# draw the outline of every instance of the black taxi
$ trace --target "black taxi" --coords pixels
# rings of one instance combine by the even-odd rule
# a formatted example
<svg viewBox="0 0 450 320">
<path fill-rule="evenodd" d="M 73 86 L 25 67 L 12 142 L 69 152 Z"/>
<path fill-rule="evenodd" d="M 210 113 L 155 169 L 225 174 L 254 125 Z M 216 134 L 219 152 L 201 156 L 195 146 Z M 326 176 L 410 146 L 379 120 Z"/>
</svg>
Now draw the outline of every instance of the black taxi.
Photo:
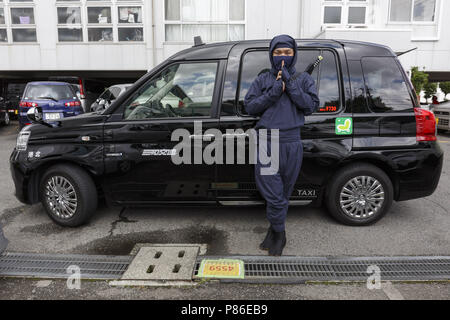
<svg viewBox="0 0 450 320">
<path fill-rule="evenodd" d="M 27 204 L 42 203 L 49 216 L 58 224 L 73 227 L 86 223 L 95 212 L 99 197 L 104 197 L 108 204 L 127 207 L 161 205 L 219 205 L 240 206 L 264 204 L 254 182 L 254 165 L 239 158 L 247 158 L 250 145 L 247 138 L 243 149 L 223 149 L 223 157 L 228 160 L 206 163 L 202 158 L 187 164 L 172 162 L 174 147 L 180 142 L 173 138 L 178 129 L 188 133 L 196 147 L 193 153 L 201 154 L 213 140 L 242 138 L 255 125 L 258 118 L 246 114 L 243 103 L 246 92 L 255 78 L 270 69 L 268 54 L 270 39 L 209 44 L 198 44 L 172 56 L 151 70 L 115 101 L 111 107 L 100 113 L 90 113 L 66 119 L 51 125 L 42 120 L 39 108 L 32 108 L 28 113 L 34 123 L 21 131 L 17 139 L 17 144 L 10 158 L 11 170 L 17 198 Z M 331 215 L 344 224 L 357 226 L 373 224 L 388 212 L 393 201 L 402 201 L 429 196 L 436 190 L 441 174 L 444 156 L 436 137 L 436 122 L 433 114 L 420 108 L 415 91 L 396 55 L 390 48 L 377 44 L 344 40 L 303 39 L 297 40 L 299 55 L 296 70 L 305 70 L 320 56 L 323 61 L 310 72 L 316 83 L 321 103 L 316 113 L 306 117 L 301 132 L 304 150 L 302 169 L 291 197 L 291 205 L 320 206 L 324 204 Z M 207 134 L 213 129 L 222 135 Z"/>
</svg>

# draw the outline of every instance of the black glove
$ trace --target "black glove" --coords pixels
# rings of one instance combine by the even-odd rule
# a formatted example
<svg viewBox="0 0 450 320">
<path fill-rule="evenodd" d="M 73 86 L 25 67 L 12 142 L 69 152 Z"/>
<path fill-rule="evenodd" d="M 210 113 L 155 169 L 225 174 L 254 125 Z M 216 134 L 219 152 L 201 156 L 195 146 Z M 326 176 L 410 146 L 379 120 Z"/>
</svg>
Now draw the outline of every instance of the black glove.
<svg viewBox="0 0 450 320">
<path fill-rule="evenodd" d="M 283 85 L 281 79 L 279 80 L 274 81 L 274 83 L 271 89 L 269 90 L 268 95 L 272 98 L 276 98 L 282 95 L 283 91 Z"/>
<path fill-rule="evenodd" d="M 282 79 L 285 83 L 289 82 L 289 81 L 291 77 L 291 76 L 287 68 L 285 67 L 287 66 L 283 66 L 281 70 L 282 72 Z"/>
</svg>

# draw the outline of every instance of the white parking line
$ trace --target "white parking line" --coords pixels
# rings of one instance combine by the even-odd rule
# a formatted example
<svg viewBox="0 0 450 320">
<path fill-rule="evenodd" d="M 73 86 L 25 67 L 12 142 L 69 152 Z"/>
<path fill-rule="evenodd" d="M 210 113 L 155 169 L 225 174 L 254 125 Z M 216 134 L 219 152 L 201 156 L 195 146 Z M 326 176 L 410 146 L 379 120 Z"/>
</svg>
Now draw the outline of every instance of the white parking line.
<svg viewBox="0 0 450 320">
<path fill-rule="evenodd" d="M 388 281 L 382 284 L 382 289 L 387 296 L 388 296 L 389 300 L 404 300 L 404 298 L 400 292 L 394 287 L 392 283 Z"/>
<path fill-rule="evenodd" d="M 51 280 L 40 280 L 42 281 L 37 281 L 35 285 L 38 288 L 44 288 L 49 286 L 52 282 Z"/>
</svg>

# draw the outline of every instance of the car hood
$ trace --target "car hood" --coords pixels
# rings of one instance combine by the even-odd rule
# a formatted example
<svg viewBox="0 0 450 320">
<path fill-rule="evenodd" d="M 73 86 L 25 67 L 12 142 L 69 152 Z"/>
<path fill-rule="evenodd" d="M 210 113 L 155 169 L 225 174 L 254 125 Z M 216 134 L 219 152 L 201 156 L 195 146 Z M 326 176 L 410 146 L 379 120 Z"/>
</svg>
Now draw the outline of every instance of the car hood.
<svg viewBox="0 0 450 320">
<path fill-rule="evenodd" d="M 25 127 L 31 134 L 30 140 L 41 140 L 49 138 L 65 138 L 74 137 L 74 135 L 85 134 L 89 134 L 90 129 L 88 128 L 94 126 L 103 124 L 108 117 L 107 115 L 103 115 L 94 113 L 85 113 L 80 115 L 72 117 L 62 119 L 56 122 L 50 127 L 46 125 L 35 123 L 27 127 Z"/>
</svg>

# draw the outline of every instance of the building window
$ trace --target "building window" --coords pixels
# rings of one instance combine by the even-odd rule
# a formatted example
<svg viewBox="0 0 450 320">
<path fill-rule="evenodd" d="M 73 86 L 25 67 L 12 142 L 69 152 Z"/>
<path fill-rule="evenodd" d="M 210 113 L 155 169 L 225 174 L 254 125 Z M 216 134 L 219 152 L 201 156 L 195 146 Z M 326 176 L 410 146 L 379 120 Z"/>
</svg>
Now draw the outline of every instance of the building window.
<svg viewBox="0 0 450 320">
<path fill-rule="evenodd" d="M 81 9 L 78 5 L 77 7 L 57 7 L 58 32 L 58 39 L 60 42 L 64 42 L 68 41 L 73 42 L 79 42 L 83 41 L 83 35 L 81 17 Z"/>
<path fill-rule="evenodd" d="M 143 41 L 143 26 L 142 7 L 138 6 L 118 6 L 118 35 L 119 41 Z"/>
<path fill-rule="evenodd" d="M 34 7 L 11 7 L 10 12 L 11 30 L 13 42 L 35 42 L 37 41 L 34 11 Z M 30 1 L 18 1 L 10 0 L 10 3 L 17 2 L 32 2 Z"/>
<path fill-rule="evenodd" d="M 246 21 L 245 16 L 245 0 L 165 0 L 165 41 L 187 41 L 191 42 L 194 36 L 200 35 L 204 41 L 233 41 L 245 39 L 245 27 Z"/>
<path fill-rule="evenodd" d="M 87 8 L 88 18 L 88 23 L 91 24 L 111 24 L 111 8 L 109 7 L 89 7 Z"/>
<path fill-rule="evenodd" d="M 368 0 L 323 0 L 323 24 L 328 25 L 363 25 L 367 24 Z"/>
<path fill-rule="evenodd" d="M 35 19 L 34 13 L 33 0 L 0 0 L 0 43 L 23 42 L 37 42 Z"/>
<path fill-rule="evenodd" d="M 9 41 L 8 40 L 6 25 L 6 21 L 4 7 L 0 7 L 0 43 L 5 42 Z M 0 2 L 1 4 L 1 0 Z"/>
<path fill-rule="evenodd" d="M 144 41 L 144 23 L 142 0 L 57 0 L 58 28 L 58 38 L 60 42 L 70 41 L 71 42 L 113 42 L 136 41 L 140 42 Z"/>
<path fill-rule="evenodd" d="M 113 41 L 113 32 L 111 14 L 111 7 L 87 7 L 88 29 L 88 41 L 93 42 L 105 42 Z M 103 27 L 97 27 L 101 25 Z M 108 25 L 110 27 L 104 27 Z"/>
<path fill-rule="evenodd" d="M 390 22 L 434 22 L 436 13 L 436 0 L 391 0 L 390 7 Z"/>
</svg>

